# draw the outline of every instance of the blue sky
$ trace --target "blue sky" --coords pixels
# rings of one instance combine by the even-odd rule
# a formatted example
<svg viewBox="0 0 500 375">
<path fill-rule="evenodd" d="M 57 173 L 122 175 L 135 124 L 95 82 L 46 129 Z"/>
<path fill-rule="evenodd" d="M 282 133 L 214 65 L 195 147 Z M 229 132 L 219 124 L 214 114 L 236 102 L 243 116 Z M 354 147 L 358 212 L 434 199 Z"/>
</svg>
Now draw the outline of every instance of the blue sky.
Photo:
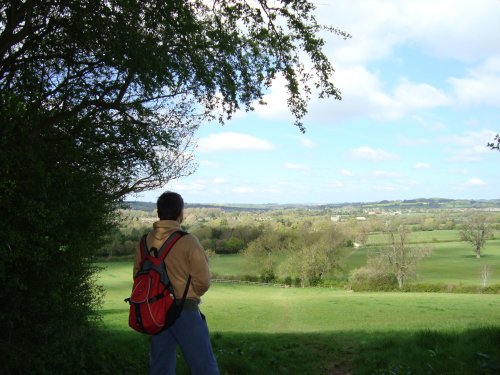
<svg viewBox="0 0 500 375">
<path fill-rule="evenodd" d="M 500 198 L 500 153 L 485 147 L 500 130 L 500 0 L 409 0 L 405 1 L 321 0 L 316 3 L 320 22 L 337 27 L 353 35 L 347 40 L 327 35 L 326 51 L 336 70 L 333 80 L 342 93 L 343 101 L 312 99 L 305 122 L 306 134 L 302 134 L 294 125 L 285 103 L 286 94 L 278 78 L 265 99 L 268 104 L 251 113 L 238 113 L 226 125 L 204 124 L 198 129 L 195 156 L 198 167 L 194 174 L 171 182 L 163 188 L 131 198 L 153 202 L 163 189 L 179 191 L 189 203 L 314 203 L 363 202 L 431 197 L 478 199 Z"/>
</svg>

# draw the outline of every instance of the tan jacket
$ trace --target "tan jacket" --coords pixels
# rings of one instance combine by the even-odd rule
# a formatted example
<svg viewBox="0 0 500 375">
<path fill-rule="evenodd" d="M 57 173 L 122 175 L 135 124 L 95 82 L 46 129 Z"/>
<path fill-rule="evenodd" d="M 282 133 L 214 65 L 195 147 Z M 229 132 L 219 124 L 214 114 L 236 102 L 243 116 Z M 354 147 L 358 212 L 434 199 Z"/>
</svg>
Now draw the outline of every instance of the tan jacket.
<svg viewBox="0 0 500 375">
<path fill-rule="evenodd" d="M 199 302 L 201 297 L 208 289 L 210 285 L 210 273 L 208 265 L 208 260 L 203 248 L 196 237 L 192 234 L 188 234 L 179 239 L 170 251 L 165 260 L 166 267 L 169 278 L 174 288 L 176 297 L 181 298 L 183 294 L 189 275 L 191 275 L 191 283 L 188 291 L 187 298 L 195 300 Z M 147 236 L 147 242 L 148 250 L 155 246 L 158 250 L 171 233 L 176 230 L 181 230 L 179 222 L 172 220 L 161 220 L 153 223 L 153 229 Z M 141 257 L 140 250 L 140 244 L 137 244 L 133 272 L 134 276 L 139 270 Z"/>
</svg>

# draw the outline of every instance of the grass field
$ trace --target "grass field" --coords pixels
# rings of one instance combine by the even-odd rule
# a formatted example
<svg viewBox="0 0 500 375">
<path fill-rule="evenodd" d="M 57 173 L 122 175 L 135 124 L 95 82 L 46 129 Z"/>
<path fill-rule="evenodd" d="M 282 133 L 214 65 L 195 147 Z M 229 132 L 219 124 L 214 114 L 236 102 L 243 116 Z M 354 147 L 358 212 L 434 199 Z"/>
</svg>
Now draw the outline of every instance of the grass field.
<svg viewBox="0 0 500 375">
<path fill-rule="evenodd" d="M 489 284 L 500 283 L 500 239 L 488 240 L 481 258 L 477 260 L 469 245 L 463 242 L 437 242 L 424 244 L 433 247 L 432 255 L 420 262 L 417 272 L 416 282 L 453 284 L 476 285 L 481 285 L 481 272 L 483 265 L 490 265 L 490 271 Z M 224 255 L 211 258 L 211 267 L 214 272 L 220 275 L 230 275 L 241 276 L 247 274 L 256 274 L 257 272 L 248 267 L 244 258 L 239 255 Z M 371 246 L 348 250 L 349 255 L 345 260 L 345 266 L 348 271 L 366 265 L 367 253 L 372 248 Z M 437 237 L 451 237 L 457 231 L 433 231 L 435 233 L 446 232 Z M 428 236 L 430 232 L 417 232 L 417 235 Z"/>
<path fill-rule="evenodd" d="M 215 352 L 223 374 L 492 374 L 500 372 L 500 299 L 497 295 L 409 293 L 353 293 L 331 289 L 283 288 L 234 284 L 214 284 L 205 297 L 201 307 L 207 317 Z M 147 360 L 148 342 L 147 338 L 130 330 L 127 326 L 128 307 L 122 300 L 129 294 L 131 285 L 131 264 L 127 262 L 105 264 L 106 269 L 102 272 L 101 281 L 107 292 L 103 309 L 103 322 L 111 345 L 117 345 L 123 352 L 137 353 L 122 359 L 131 373 L 147 373 Z M 179 374 L 189 373 L 180 357 Z"/>
</svg>

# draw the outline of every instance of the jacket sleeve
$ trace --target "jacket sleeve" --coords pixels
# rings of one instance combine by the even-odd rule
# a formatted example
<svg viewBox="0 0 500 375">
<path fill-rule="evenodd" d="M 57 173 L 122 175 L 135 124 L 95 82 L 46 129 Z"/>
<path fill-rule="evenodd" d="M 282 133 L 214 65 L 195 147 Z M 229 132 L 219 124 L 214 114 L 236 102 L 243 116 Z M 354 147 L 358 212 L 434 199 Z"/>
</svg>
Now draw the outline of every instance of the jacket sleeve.
<svg viewBox="0 0 500 375">
<path fill-rule="evenodd" d="M 191 242 L 191 249 L 189 259 L 190 264 L 191 282 L 192 287 L 194 291 L 198 296 L 202 296 L 209 288 L 211 275 L 209 270 L 208 259 L 202 246 L 196 237 L 190 235 Z"/>
</svg>

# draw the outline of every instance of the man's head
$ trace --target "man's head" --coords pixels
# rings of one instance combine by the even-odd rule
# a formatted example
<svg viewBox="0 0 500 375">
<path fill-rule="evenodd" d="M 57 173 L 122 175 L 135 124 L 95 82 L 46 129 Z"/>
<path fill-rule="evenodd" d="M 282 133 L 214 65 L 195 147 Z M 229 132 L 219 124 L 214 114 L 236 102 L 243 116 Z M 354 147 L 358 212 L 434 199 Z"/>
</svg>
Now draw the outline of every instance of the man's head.
<svg viewBox="0 0 500 375">
<path fill-rule="evenodd" d="M 158 216 L 160 220 L 177 220 L 180 222 L 182 221 L 183 215 L 184 202 L 182 197 L 178 193 L 167 191 L 160 195 L 157 201 L 157 208 Z"/>
</svg>

